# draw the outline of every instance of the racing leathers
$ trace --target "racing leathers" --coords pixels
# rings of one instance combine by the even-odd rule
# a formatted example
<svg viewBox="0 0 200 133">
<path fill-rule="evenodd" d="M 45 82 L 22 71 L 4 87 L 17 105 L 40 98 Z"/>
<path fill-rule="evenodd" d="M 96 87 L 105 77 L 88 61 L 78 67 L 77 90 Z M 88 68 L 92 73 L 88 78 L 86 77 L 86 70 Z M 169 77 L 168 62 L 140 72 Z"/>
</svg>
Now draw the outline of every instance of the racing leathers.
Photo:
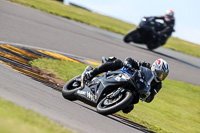
<svg viewBox="0 0 200 133">
<path fill-rule="evenodd" d="M 175 18 L 173 17 L 169 19 L 165 16 L 155 16 L 154 19 L 157 20 L 155 19 L 160 19 L 164 21 L 163 25 L 163 29 L 162 30 L 157 32 L 157 34 L 160 38 L 160 45 L 164 45 L 165 44 L 167 40 L 171 35 L 174 30 L 175 20 Z"/>
</svg>

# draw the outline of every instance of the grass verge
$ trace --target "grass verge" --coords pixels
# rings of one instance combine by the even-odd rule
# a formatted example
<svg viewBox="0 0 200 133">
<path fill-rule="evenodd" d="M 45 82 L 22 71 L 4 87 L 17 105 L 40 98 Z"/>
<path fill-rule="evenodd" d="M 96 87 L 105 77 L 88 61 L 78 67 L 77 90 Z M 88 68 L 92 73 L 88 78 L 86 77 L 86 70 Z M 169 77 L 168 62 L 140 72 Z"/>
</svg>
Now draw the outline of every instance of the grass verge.
<svg viewBox="0 0 200 133">
<path fill-rule="evenodd" d="M 49 120 L 45 117 L 38 114 L 30 110 L 25 109 L 17 105 L 7 101 L 0 98 L 0 133 L 56 133 L 72 133 L 72 132 L 57 124 Z"/>
<path fill-rule="evenodd" d="M 54 0 L 9 0 L 11 1 L 34 8 L 53 14 L 67 18 L 77 21 L 81 22 L 98 27 L 109 31 L 114 32 L 121 34 L 125 34 L 129 31 L 136 28 L 136 25 L 135 25 L 118 20 L 114 18 L 102 15 L 92 12 L 79 8 L 69 5 L 65 5 L 61 3 Z M 188 54 L 193 56 L 200 57 L 200 45 L 185 41 L 177 38 L 171 37 L 164 46 L 164 47 L 168 48 L 184 53 Z"/>
<path fill-rule="evenodd" d="M 177 81 L 167 79 L 163 82 L 164 86 L 163 87 L 152 103 L 141 102 L 135 105 L 135 109 L 131 113 L 127 114 L 124 114 L 120 111 L 119 114 L 126 117 L 130 120 L 137 123 L 145 126 L 149 129 L 153 131 L 162 133 L 165 132 L 188 133 L 195 133 L 200 132 L 200 107 L 199 103 L 200 99 L 199 94 L 200 96 L 200 86 L 197 86 Z M 75 76 L 80 74 L 84 70 L 87 65 L 78 63 L 63 61 L 47 59 L 38 59 L 31 62 L 30 61 L 31 65 L 36 66 L 40 68 L 48 70 L 58 76 L 57 77 L 67 81 Z"/>
</svg>

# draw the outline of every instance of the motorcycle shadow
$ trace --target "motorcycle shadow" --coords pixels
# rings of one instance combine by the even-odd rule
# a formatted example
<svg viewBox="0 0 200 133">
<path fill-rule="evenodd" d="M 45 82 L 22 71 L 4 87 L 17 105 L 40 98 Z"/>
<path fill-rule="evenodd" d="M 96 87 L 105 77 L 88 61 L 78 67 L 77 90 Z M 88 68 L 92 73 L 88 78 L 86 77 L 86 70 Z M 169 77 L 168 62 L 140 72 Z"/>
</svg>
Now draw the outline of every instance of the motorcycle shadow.
<svg viewBox="0 0 200 133">
<path fill-rule="evenodd" d="M 127 126 L 138 130 L 146 133 L 156 133 L 154 132 L 149 130 L 144 126 L 131 121 L 127 118 L 116 113 L 115 114 L 104 116 L 103 114 L 102 116 L 109 118 L 117 122 Z M 84 103 L 82 104 L 80 103 L 83 103 L 79 101 L 77 102 L 72 102 L 82 107 L 94 112 L 98 114 L 96 111 L 95 107 L 93 107 Z M 101 115 L 100 113 L 99 115 Z"/>
<path fill-rule="evenodd" d="M 131 42 L 129 43 L 124 43 L 124 44 L 128 45 L 139 48 L 140 49 L 149 51 L 153 51 L 154 50 L 149 50 L 146 45 L 147 44 L 139 44 Z"/>
</svg>

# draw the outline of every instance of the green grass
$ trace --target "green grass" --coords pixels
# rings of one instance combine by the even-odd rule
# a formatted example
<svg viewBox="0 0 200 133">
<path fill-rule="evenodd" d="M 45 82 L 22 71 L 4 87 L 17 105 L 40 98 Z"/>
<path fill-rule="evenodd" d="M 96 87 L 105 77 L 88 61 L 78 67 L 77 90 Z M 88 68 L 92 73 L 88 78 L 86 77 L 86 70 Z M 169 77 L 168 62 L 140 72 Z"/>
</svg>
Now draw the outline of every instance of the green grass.
<svg viewBox="0 0 200 133">
<path fill-rule="evenodd" d="M 130 113 L 126 115 L 121 112 L 118 113 L 126 117 L 130 120 L 137 123 L 145 126 L 153 131 L 160 132 L 164 132 L 187 133 L 195 133 L 200 132 L 200 96 L 200 86 L 197 86 L 177 81 L 167 79 L 163 82 L 164 86 L 163 87 L 152 103 L 139 102 L 141 103 L 135 105 L 135 109 Z M 81 74 L 87 65 L 85 64 L 80 64 L 72 62 L 62 61 L 47 59 L 39 59 L 31 62 L 32 65 L 48 70 L 56 74 L 60 78 L 66 81 L 77 75 Z"/>
<path fill-rule="evenodd" d="M 30 110 L 25 109 L 17 105 L 7 101 L 0 98 L 0 133 L 72 133 L 72 132 L 57 124 L 38 114 Z"/>
<path fill-rule="evenodd" d="M 180 38 L 171 37 L 167 42 L 166 46 L 165 44 L 164 47 L 175 50 L 176 51 L 177 51 L 187 54 L 197 57 L 200 57 L 200 45 L 195 44 L 184 40 L 178 39 Z"/>
<path fill-rule="evenodd" d="M 135 25 L 121 21 L 111 17 L 105 16 L 95 13 L 82 9 L 69 5 L 65 5 L 59 2 L 52 0 L 10 0 L 10 1 L 18 3 L 47 12 L 53 14 L 67 18 L 77 21 L 81 22 L 98 27 L 103 29 L 121 34 L 125 34 L 129 31 L 136 28 L 136 25 Z M 188 54 L 193 56 L 200 57 L 200 45 L 199 45 L 182 40 L 177 38 L 171 37 L 164 46 L 164 47 L 168 48 L 184 53 Z"/>
<path fill-rule="evenodd" d="M 156 97 L 153 102 L 149 104 L 141 102 L 135 106 L 135 111 L 125 116 L 136 122 L 141 123 L 143 123 L 148 126 L 150 125 L 150 129 L 157 131 L 164 132 L 186 133 L 195 133 L 200 132 L 200 104 L 199 106 L 200 97 L 199 99 L 200 93 L 200 86 L 196 86 L 181 82 L 170 80 L 168 79 L 163 82 L 164 86 L 161 91 Z"/>
<path fill-rule="evenodd" d="M 75 76 L 81 74 L 87 65 L 87 64 L 78 63 L 78 64 L 74 62 L 70 62 L 66 61 L 54 60 L 43 58 L 45 59 L 37 59 L 30 62 L 31 65 L 36 66 L 45 70 L 47 70 L 54 74 L 58 77 L 62 79 L 66 82 Z"/>
</svg>

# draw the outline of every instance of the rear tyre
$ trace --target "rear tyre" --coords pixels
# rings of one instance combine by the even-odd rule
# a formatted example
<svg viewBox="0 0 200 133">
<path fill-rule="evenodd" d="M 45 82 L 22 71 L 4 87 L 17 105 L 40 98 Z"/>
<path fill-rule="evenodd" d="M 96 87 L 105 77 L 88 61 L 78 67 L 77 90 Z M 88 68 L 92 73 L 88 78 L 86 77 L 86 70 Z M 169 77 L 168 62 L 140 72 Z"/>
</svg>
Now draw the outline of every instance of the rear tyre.
<svg viewBox="0 0 200 133">
<path fill-rule="evenodd" d="M 115 113 L 123 109 L 132 102 L 133 98 L 133 96 L 131 92 L 129 91 L 127 91 L 123 93 L 118 95 L 118 96 L 113 99 L 111 99 L 107 97 L 106 97 L 99 102 L 96 108 L 97 108 L 97 112 L 103 115 L 107 115 Z"/>
<path fill-rule="evenodd" d="M 65 99 L 72 100 L 70 101 L 76 100 L 76 96 L 74 94 L 77 90 L 81 89 L 81 80 L 80 82 L 81 75 L 79 75 L 75 77 L 68 81 L 64 86 L 62 90 L 62 94 Z"/>
</svg>

